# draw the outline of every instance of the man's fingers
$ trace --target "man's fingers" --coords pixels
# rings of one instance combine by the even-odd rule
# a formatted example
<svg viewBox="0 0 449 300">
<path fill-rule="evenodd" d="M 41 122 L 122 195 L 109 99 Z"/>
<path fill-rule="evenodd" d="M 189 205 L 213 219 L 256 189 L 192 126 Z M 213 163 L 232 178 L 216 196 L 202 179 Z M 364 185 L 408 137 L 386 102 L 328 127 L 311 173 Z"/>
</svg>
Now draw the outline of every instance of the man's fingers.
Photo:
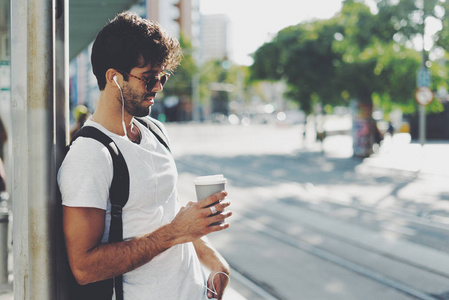
<svg viewBox="0 0 449 300">
<path fill-rule="evenodd" d="M 213 225 L 209 225 L 208 228 L 209 233 L 212 232 L 220 231 L 226 229 L 230 227 L 230 224 L 228 223 L 219 223 L 221 224 Z M 218 222 L 216 221 L 214 222 L 210 223 L 212 224 Z"/>
<path fill-rule="evenodd" d="M 204 208 L 209 206 L 224 199 L 228 194 L 226 191 L 222 191 L 217 193 L 216 193 L 198 202 L 201 208 Z"/>
<path fill-rule="evenodd" d="M 219 213 L 221 212 L 227 207 L 231 204 L 230 201 L 223 201 L 221 202 L 203 209 L 207 209 L 210 211 L 208 212 L 210 215 L 214 215 L 218 212 Z"/>
<path fill-rule="evenodd" d="M 227 212 L 222 212 L 213 216 L 209 217 L 209 222 L 211 222 L 211 224 L 216 223 L 214 222 L 219 222 L 223 221 L 228 218 L 232 215 L 232 211 L 225 211 Z"/>
</svg>

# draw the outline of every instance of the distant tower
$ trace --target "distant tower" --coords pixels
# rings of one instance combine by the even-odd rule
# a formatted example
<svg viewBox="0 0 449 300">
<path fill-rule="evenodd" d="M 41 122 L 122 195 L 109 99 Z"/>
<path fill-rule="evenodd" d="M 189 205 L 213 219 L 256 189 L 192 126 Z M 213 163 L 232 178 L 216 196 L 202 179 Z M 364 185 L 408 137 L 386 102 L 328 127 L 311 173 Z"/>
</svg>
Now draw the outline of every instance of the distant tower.
<svg viewBox="0 0 449 300">
<path fill-rule="evenodd" d="M 212 59 L 219 59 L 224 60 L 229 57 L 229 20 L 227 16 L 220 14 L 214 15 L 203 15 L 202 18 L 201 30 L 202 30 L 201 38 L 202 44 L 201 63 Z"/>
<path fill-rule="evenodd" d="M 172 35 L 179 37 L 181 32 L 183 33 L 185 37 L 192 41 L 192 43 L 199 39 L 199 0 L 146 0 L 147 15 L 148 19 L 157 21 Z"/>
</svg>

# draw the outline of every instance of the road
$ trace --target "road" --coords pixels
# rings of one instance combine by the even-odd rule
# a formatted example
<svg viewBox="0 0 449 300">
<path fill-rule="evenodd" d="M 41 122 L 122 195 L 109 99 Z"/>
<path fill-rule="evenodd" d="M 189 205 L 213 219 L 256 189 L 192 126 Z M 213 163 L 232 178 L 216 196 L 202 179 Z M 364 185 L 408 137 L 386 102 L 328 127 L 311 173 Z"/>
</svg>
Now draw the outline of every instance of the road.
<svg viewBox="0 0 449 300">
<path fill-rule="evenodd" d="M 247 299 L 327 299 L 356 300 L 449 299 L 449 202 L 448 174 L 422 173 L 373 167 L 372 161 L 352 158 L 351 141 L 349 137 L 339 136 L 327 138 L 322 145 L 316 143 L 309 134 L 303 139 L 303 129 L 300 125 L 290 126 L 261 125 L 247 126 L 184 124 L 168 124 L 167 129 L 171 138 L 173 154 L 177 162 L 179 177 L 178 187 L 181 201 L 195 200 L 193 180 L 197 176 L 222 173 L 228 178 L 227 188 L 234 215 L 230 220 L 231 226 L 228 230 L 212 234 L 208 237 L 229 262 L 233 270 L 231 286 Z"/>
</svg>

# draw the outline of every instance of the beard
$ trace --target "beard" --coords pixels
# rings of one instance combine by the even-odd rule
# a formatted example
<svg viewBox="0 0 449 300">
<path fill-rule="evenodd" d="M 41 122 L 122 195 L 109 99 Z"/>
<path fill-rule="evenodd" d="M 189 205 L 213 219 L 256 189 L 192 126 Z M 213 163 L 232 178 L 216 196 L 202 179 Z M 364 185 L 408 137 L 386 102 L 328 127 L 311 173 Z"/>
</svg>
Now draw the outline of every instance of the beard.
<svg viewBox="0 0 449 300">
<path fill-rule="evenodd" d="M 144 117 L 149 115 L 151 111 L 151 105 L 143 104 L 141 102 L 150 96 L 155 96 L 155 93 L 146 93 L 140 94 L 136 92 L 131 88 L 126 88 L 123 93 L 124 101 L 124 108 L 127 113 L 135 117 Z M 120 102 L 121 104 L 121 99 Z"/>
</svg>

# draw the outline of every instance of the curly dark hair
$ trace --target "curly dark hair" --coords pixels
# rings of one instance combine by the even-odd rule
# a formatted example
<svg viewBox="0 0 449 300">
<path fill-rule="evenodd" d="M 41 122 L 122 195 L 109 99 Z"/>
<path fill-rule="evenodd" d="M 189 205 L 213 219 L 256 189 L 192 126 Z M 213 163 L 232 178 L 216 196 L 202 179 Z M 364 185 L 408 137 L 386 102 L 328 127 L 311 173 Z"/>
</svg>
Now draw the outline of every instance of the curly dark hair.
<svg viewBox="0 0 449 300">
<path fill-rule="evenodd" d="M 93 72 L 97 79 L 98 85 L 101 91 L 105 88 L 106 82 L 105 74 L 110 67 L 128 73 L 132 68 L 145 66 L 149 64 L 154 68 L 160 68 L 170 71 L 174 71 L 179 64 L 182 58 L 182 51 L 178 40 L 168 35 L 157 22 L 144 19 L 132 12 L 126 11 L 119 14 L 102 29 L 98 34 L 93 45 L 91 57 Z"/>
</svg>

